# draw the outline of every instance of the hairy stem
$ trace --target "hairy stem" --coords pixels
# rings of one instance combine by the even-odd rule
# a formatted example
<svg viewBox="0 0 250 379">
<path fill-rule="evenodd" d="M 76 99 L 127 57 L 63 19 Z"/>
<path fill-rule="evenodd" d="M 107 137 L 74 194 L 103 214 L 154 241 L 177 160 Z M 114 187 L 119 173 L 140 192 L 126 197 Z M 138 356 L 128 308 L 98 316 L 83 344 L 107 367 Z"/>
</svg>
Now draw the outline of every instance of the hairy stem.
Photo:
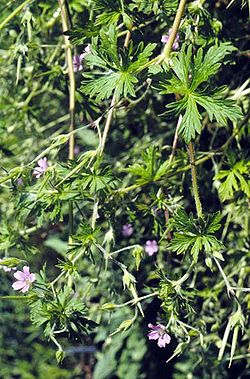
<svg viewBox="0 0 250 379">
<path fill-rule="evenodd" d="M 196 168 L 194 154 L 194 150 L 192 142 L 190 142 L 187 147 L 191 168 L 192 181 L 193 193 L 194 198 L 197 212 L 197 214 L 199 218 L 203 218 L 202 207 L 199 195 L 199 191 L 197 181 Z"/>
<path fill-rule="evenodd" d="M 181 278 L 174 282 L 174 286 L 177 290 L 180 289 L 181 286 L 190 276 L 196 263 L 194 262 L 192 262 L 187 271 Z"/>
</svg>

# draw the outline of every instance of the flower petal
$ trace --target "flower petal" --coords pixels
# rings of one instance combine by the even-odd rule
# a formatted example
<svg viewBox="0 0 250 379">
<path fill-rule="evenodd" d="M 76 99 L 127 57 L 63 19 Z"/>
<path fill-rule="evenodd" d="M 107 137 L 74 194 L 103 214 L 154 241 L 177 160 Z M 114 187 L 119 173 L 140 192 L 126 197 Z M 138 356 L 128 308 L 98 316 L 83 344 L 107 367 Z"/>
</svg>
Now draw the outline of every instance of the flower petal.
<svg viewBox="0 0 250 379">
<path fill-rule="evenodd" d="M 159 343 L 157 343 L 160 348 L 164 348 L 166 344 L 165 340 L 164 335 L 163 335 L 159 337 L 158 342 Z"/>
<path fill-rule="evenodd" d="M 42 168 L 44 167 L 44 159 L 43 158 L 39 160 L 38 161 L 38 166 Z"/>
<path fill-rule="evenodd" d="M 35 274 L 31 273 L 29 277 L 29 280 L 31 283 L 35 281 L 36 279 L 36 278 Z"/>
<path fill-rule="evenodd" d="M 23 273 L 27 275 L 30 275 L 30 271 L 29 266 L 24 266 L 23 269 Z"/>
<path fill-rule="evenodd" d="M 33 172 L 33 176 L 34 175 L 37 177 L 35 178 L 39 178 L 43 173 L 42 169 L 38 167 L 36 167 Z"/>
<path fill-rule="evenodd" d="M 84 59 L 87 54 L 88 53 L 84 53 L 80 54 L 80 65 L 83 59 Z"/>
<path fill-rule="evenodd" d="M 21 281 L 25 279 L 24 273 L 22 271 L 18 271 L 14 273 L 14 276 L 16 279 Z"/>
<path fill-rule="evenodd" d="M 160 339 L 160 335 L 158 331 L 150 331 L 147 336 L 148 336 L 148 339 L 151 340 L 157 340 L 159 337 Z"/>
<path fill-rule="evenodd" d="M 150 323 L 148 325 L 149 328 L 154 330 L 157 326 L 158 325 L 152 325 L 154 324 Z"/>
<path fill-rule="evenodd" d="M 169 36 L 167 35 L 162 35 L 161 40 L 162 43 L 167 43 L 169 38 Z"/>
<path fill-rule="evenodd" d="M 18 282 L 14 282 L 12 285 L 12 288 L 15 290 L 19 290 L 25 286 L 25 283 L 20 281 L 16 281 Z"/>
<path fill-rule="evenodd" d="M 30 286 L 30 284 L 26 284 L 21 290 L 22 293 L 24 293 L 28 291 Z"/>
<path fill-rule="evenodd" d="M 165 341 L 165 344 L 169 344 L 171 340 L 171 338 L 166 332 L 163 336 Z"/>
</svg>

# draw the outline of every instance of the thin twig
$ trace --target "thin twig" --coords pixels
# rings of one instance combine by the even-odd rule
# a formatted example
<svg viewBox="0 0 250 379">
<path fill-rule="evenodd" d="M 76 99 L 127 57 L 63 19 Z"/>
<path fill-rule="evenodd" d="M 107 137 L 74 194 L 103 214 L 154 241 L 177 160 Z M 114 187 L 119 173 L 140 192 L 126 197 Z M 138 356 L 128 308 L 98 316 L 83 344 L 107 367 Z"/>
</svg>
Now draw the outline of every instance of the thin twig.
<svg viewBox="0 0 250 379">
<path fill-rule="evenodd" d="M 25 1 L 14 10 L 10 15 L 5 18 L 6 19 L 2 21 L 0 25 L 0 30 L 13 18 L 20 12 L 21 12 L 23 8 L 29 4 L 32 0 L 27 0 Z"/>
<path fill-rule="evenodd" d="M 180 1 L 174 21 L 169 38 L 162 53 L 145 64 L 138 69 L 139 72 L 143 70 L 153 64 L 160 64 L 163 60 L 168 60 L 178 31 L 185 8 L 186 2 L 186 0 L 180 0 Z"/>
<path fill-rule="evenodd" d="M 73 132 L 74 128 L 75 118 L 75 79 L 73 63 L 72 51 L 70 42 L 68 36 L 64 34 L 64 38 L 66 58 L 68 68 L 69 82 L 69 112 L 70 118 L 69 133 Z M 69 28 L 69 18 L 68 9 L 66 5 L 66 1 L 58 0 L 59 6 L 61 10 L 62 28 L 65 33 Z M 73 233 L 73 204 L 71 200 L 69 203 L 69 242 L 71 242 L 71 236 Z M 69 160 L 74 160 L 74 134 L 72 133 L 69 138 L 69 152 L 68 156 Z"/>
<path fill-rule="evenodd" d="M 235 297 L 235 293 L 227 278 L 227 277 L 222 268 L 218 260 L 216 259 L 218 258 L 213 257 L 214 260 L 222 276 L 227 288 L 228 297 L 231 297 L 229 296 L 234 295 Z"/>
<path fill-rule="evenodd" d="M 189 157 L 191 168 L 192 181 L 193 193 L 194 198 L 197 212 L 198 217 L 202 219 L 203 217 L 201 201 L 200 201 L 198 185 L 197 180 L 196 169 L 194 153 L 194 150 L 192 142 L 190 142 L 187 147 Z"/>
<path fill-rule="evenodd" d="M 178 131 L 183 118 L 181 114 L 179 117 L 175 131 L 174 139 L 173 141 L 171 154 L 169 158 L 169 163 L 172 163 L 176 150 L 177 146 L 178 138 Z"/>
</svg>

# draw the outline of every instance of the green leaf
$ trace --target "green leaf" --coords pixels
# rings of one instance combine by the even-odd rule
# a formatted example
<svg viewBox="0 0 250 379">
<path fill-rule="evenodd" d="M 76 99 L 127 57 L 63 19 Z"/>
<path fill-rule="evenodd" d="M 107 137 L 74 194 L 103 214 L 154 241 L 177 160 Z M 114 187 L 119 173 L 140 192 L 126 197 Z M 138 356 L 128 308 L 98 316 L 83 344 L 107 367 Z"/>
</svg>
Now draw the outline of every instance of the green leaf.
<svg viewBox="0 0 250 379">
<path fill-rule="evenodd" d="M 164 163 L 161 163 L 158 158 L 159 154 L 155 146 L 150 146 L 142 155 L 143 163 L 136 163 L 128 167 L 126 171 L 131 173 L 136 176 L 140 176 L 139 177 L 136 182 L 139 184 L 144 184 L 148 182 L 157 181 L 164 176 L 170 170 L 169 161 L 165 161 Z"/>
<path fill-rule="evenodd" d="M 196 133 L 200 135 L 202 127 L 201 122 L 202 117 L 198 110 L 196 102 L 193 96 L 191 95 L 190 95 L 186 97 L 186 102 L 185 107 L 186 109 L 180 125 L 179 127 L 179 131 L 182 135 L 185 141 L 188 143 L 193 139 L 195 138 Z"/>
<path fill-rule="evenodd" d="M 179 128 L 179 132 L 183 137 L 186 143 L 189 143 L 196 135 L 201 133 L 202 127 L 201 121 L 202 117 L 200 106 L 208 113 L 210 121 L 216 120 L 220 125 L 225 125 L 229 119 L 231 121 L 237 121 L 242 115 L 240 107 L 232 100 L 224 99 L 224 88 L 206 94 L 208 87 L 202 88 L 198 88 L 202 83 L 206 82 L 211 76 L 215 75 L 221 65 L 221 61 L 236 48 L 227 43 L 223 43 L 219 46 L 211 46 L 205 55 L 201 47 L 197 52 L 192 59 L 192 46 L 186 47 L 185 44 L 177 56 L 172 59 L 172 74 L 170 78 L 164 82 L 159 82 L 162 89 L 161 93 L 165 94 L 177 93 L 182 98 L 178 101 L 167 105 L 168 110 L 167 113 L 172 111 L 183 115 L 182 121 Z"/>
<path fill-rule="evenodd" d="M 90 38 L 98 35 L 99 31 L 99 27 L 93 23 L 89 21 L 85 28 L 77 27 L 75 27 L 63 33 L 65 35 L 69 36 L 69 39 L 72 44 L 78 46 L 78 45 L 82 45 L 86 40 Z"/>
<path fill-rule="evenodd" d="M 144 48 L 144 44 L 140 43 L 134 49 L 133 47 L 132 41 L 128 48 L 124 47 L 123 48 L 119 47 L 117 39 L 117 32 L 112 24 L 108 29 L 101 30 L 100 34 L 100 38 L 93 38 L 91 46 L 91 53 L 86 56 L 85 61 L 90 66 L 94 66 L 97 70 L 83 73 L 85 79 L 82 83 L 81 91 L 85 94 L 96 98 L 96 101 L 99 101 L 110 98 L 114 94 L 117 100 L 122 97 L 135 96 L 134 86 L 138 83 L 137 72 L 140 68 L 142 66 L 147 63 L 156 45 L 151 43 Z"/>
<path fill-rule="evenodd" d="M 193 61 L 192 70 L 192 82 L 190 88 L 193 92 L 200 84 L 207 81 L 209 77 L 214 76 L 217 72 L 220 67 L 225 56 L 231 53 L 237 49 L 228 42 L 224 42 L 219 45 L 214 45 L 209 48 L 205 55 L 202 48 L 199 49 L 194 57 Z"/>
<path fill-rule="evenodd" d="M 64 359 L 65 358 L 65 354 L 63 350 L 57 350 L 56 353 L 56 359 L 58 363 L 62 363 L 62 362 Z"/>
<path fill-rule="evenodd" d="M 231 199 L 236 191 L 240 190 L 244 193 L 249 197 L 250 195 L 250 182 L 245 179 L 243 175 L 249 175 L 250 169 L 250 163 L 243 160 L 237 162 L 232 166 L 230 170 L 222 170 L 215 176 L 215 180 L 222 180 L 222 181 L 219 187 L 219 195 L 222 201 L 223 202 L 227 200 Z"/>
<path fill-rule="evenodd" d="M 213 96 L 214 97 L 204 96 L 196 93 L 192 96 L 194 96 L 194 100 L 206 110 L 208 114 L 210 121 L 216 120 L 219 124 L 223 125 L 227 125 L 227 118 L 231 121 L 237 121 L 242 115 L 240 107 L 236 105 L 234 101 L 227 99 L 221 99 L 217 98 L 217 95 Z"/>
<path fill-rule="evenodd" d="M 204 220 L 195 219 L 191 213 L 188 217 L 186 211 L 179 209 L 171 223 L 173 227 L 176 231 L 174 233 L 174 237 L 170 244 L 170 250 L 174 251 L 178 254 L 190 253 L 195 261 L 198 259 L 198 256 L 201 251 L 204 251 L 207 256 L 210 257 L 212 252 L 220 250 L 224 247 L 222 243 L 212 234 L 220 228 L 220 221 L 221 217 L 219 212 L 213 214 L 209 214 L 205 216 Z"/>
</svg>

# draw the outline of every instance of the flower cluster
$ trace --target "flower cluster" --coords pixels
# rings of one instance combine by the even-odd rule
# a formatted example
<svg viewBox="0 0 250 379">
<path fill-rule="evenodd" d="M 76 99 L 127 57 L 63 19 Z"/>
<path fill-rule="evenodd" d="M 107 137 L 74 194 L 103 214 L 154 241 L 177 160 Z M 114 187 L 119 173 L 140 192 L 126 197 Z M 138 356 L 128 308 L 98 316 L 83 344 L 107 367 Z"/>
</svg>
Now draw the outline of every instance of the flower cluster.
<svg viewBox="0 0 250 379">
<path fill-rule="evenodd" d="M 163 35 L 162 34 L 161 41 L 162 43 L 166 44 L 168 42 L 170 35 L 172 31 L 172 29 L 169 29 L 168 33 Z M 179 47 L 179 33 L 177 33 L 175 40 L 172 47 L 173 50 L 177 50 Z"/>
</svg>

